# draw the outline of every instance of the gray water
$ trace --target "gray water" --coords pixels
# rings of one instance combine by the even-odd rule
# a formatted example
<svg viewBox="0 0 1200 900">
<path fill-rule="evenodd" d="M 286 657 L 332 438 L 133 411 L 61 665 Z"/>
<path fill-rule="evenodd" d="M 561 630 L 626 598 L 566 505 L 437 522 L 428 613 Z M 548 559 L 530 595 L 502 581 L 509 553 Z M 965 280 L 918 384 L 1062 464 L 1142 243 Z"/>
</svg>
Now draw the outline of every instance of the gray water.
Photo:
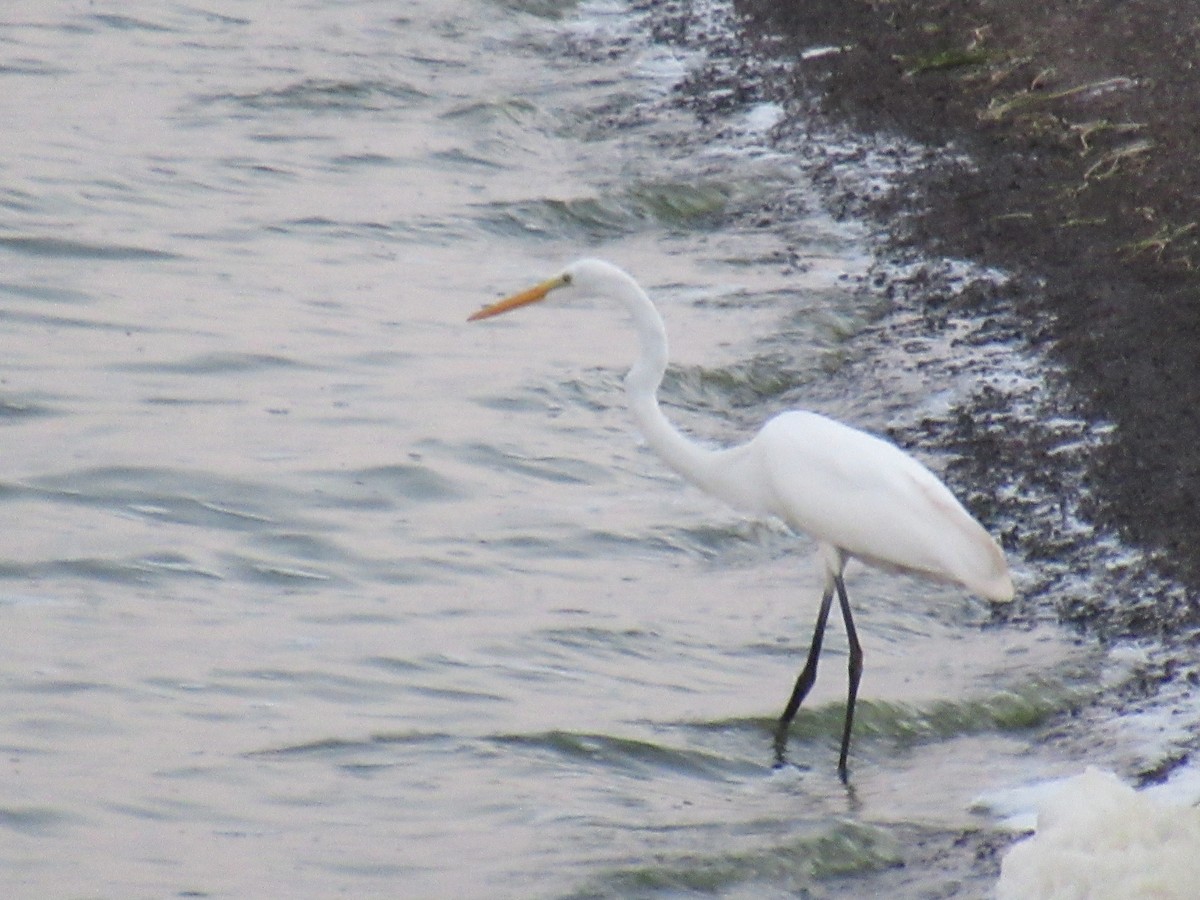
<svg viewBox="0 0 1200 900">
<path fill-rule="evenodd" d="M 673 478 L 641 444 L 626 416 L 619 387 L 631 336 L 605 306 L 538 310 L 468 327 L 469 312 L 586 252 L 626 265 L 660 301 L 674 344 L 664 398 L 672 416 L 701 440 L 734 441 L 777 408 L 806 403 L 874 430 L 949 401 L 899 381 L 883 396 L 855 381 L 880 312 L 847 287 L 870 265 L 863 234 L 826 216 L 799 163 L 762 140 L 777 111 L 764 105 L 716 128 L 668 100 L 697 53 L 650 41 L 641 18 L 620 3 L 315 0 L 307 3 L 15 4 L 0 19 L 0 542 L 0 888 L 10 897 L 673 896 L 870 895 L 880 884 L 985 896 L 989 883 L 967 862 L 947 863 L 957 834 L 995 826 L 970 807 L 980 793 L 1073 769 L 1043 742 L 1045 723 L 1076 700 L 1096 663 L 1055 629 L 988 628 L 986 606 L 953 590 L 855 568 L 849 578 L 868 659 L 848 792 L 834 773 L 844 682 L 844 639 L 835 627 L 817 688 L 796 723 L 786 766 L 775 767 L 770 732 L 806 649 L 820 584 L 811 544 L 773 524 L 746 521 Z M 792 211 L 785 226 L 759 227 L 754 211 L 783 199 Z"/>
</svg>

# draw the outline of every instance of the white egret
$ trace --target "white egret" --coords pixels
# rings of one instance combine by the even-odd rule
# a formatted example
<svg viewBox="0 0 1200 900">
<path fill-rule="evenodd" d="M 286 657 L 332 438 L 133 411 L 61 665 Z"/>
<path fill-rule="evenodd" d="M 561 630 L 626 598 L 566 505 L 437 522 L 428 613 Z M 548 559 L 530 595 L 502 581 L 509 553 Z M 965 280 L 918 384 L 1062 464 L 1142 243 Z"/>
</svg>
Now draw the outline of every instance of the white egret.
<svg viewBox="0 0 1200 900">
<path fill-rule="evenodd" d="M 569 265 L 562 273 L 527 290 L 483 308 L 470 317 L 473 322 L 547 299 L 589 295 L 619 301 L 630 315 L 640 343 L 640 356 L 625 377 L 628 404 L 646 440 L 668 466 L 704 491 L 749 514 L 777 518 L 817 540 L 826 582 L 808 656 L 779 722 L 776 745 L 781 758 L 789 725 L 815 680 L 824 631 L 835 591 L 846 627 L 849 646 L 849 686 L 838 768 L 844 782 L 855 705 L 862 669 L 862 655 L 842 575 L 848 559 L 855 558 L 872 565 L 960 585 L 997 603 L 1012 600 L 1013 587 L 1002 549 L 935 475 L 892 443 L 810 411 L 789 411 L 771 418 L 749 442 L 726 449 L 711 449 L 698 445 L 679 432 L 660 411 L 657 395 L 669 358 L 664 323 L 650 298 L 626 272 L 607 262 L 587 258 Z"/>
</svg>

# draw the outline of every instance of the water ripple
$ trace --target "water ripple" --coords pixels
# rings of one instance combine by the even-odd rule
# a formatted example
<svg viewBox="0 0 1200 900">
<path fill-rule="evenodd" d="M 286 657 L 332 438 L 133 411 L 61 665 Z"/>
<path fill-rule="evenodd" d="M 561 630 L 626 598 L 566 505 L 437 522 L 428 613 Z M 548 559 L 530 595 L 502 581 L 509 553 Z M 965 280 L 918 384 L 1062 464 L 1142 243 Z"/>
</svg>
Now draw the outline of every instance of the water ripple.
<svg viewBox="0 0 1200 900">
<path fill-rule="evenodd" d="M 89 294 L 82 291 L 31 283 L 0 282 L 0 292 L 23 298 L 54 303 L 69 303 L 78 304 L 94 302 L 94 298 Z"/>
<path fill-rule="evenodd" d="M 31 400 L 19 399 L 12 397 L 0 398 L 0 425 L 15 424 L 31 419 L 60 415 L 61 411 L 47 404 Z M 4 487 L 0 484 L 0 493 Z"/>
<path fill-rule="evenodd" d="M 173 361 L 132 362 L 116 364 L 112 368 L 117 371 L 152 372 L 186 375 L 226 375 L 280 368 L 311 369 L 315 367 L 295 359 L 274 354 L 231 352 L 215 352 L 197 355 L 183 360 Z"/>
<path fill-rule="evenodd" d="M 158 261 L 180 259 L 179 254 L 150 248 L 108 243 L 95 243 L 52 237 L 36 236 L 0 236 L 0 248 L 30 256 L 41 257 L 112 261 Z"/>
<path fill-rule="evenodd" d="M 121 510 L 146 519 L 232 530 L 258 529 L 275 523 L 274 504 L 267 501 L 271 491 L 260 485 L 251 485 L 207 473 L 155 468 L 125 467 L 107 467 L 74 471 L 54 476 L 45 476 L 22 483 L 9 484 L 6 499 L 22 496 L 40 500 Z"/>
<path fill-rule="evenodd" d="M 540 236 L 560 241 L 567 235 L 577 240 L 594 240 L 637 232 L 653 226 L 677 230 L 708 230 L 720 224 L 736 192 L 734 186 L 713 182 L 649 182 L 631 186 L 615 193 L 567 199 L 548 198 L 510 203 L 492 203 L 479 206 L 478 221 L 483 229 L 507 235 Z"/>
<path fill-rule="evenodd" d="M 605 768 L 625 771 L 650 776 L 656 769 L 694 777 L 722 780 L 765 771 L 761 767 L 748 765 L 722 756 L 698 750 L 677 748 L 659 742 L 592 733 L 578 733 L 554 730 L 542 733 L 499 735 L 491 739 L 492 743 L 504 747 L 535 750 L 576 762 L 582 761 Z"/>
<path fill-rule="evenodd" d="M 90 20 L 109 28 L 120 30 L 143 31 L 161 33 L 173 33 L 175 29 L 142 19 L 124 15 L 114 14 L 97 13 L 90 16 Z"/>
<path fill-rule="evenodd" d="M 889 828 L 849 821 L 836 821 L 823 825 L 810 825 L 799 834 L 763 836 L 753 847 L 707 847 L 693 852 L 675 851 L 668 854 L 655 854 L 652 860 L 614 868 L 593 880 L 577 897 L 676 895 L 737 896 L 778 895 L 782 890 L 791 896 L 813 896 L 814 883 L 905 866 L 902 844 Z M 801 823 L 793 823 L 793 833 Z"/>
<path fill-rule="evenodd" d="M 326 505 L 357 508 L 391 508 L 397 500 L 427 502 L 441 502 L 458 499 L 464 496 L 462 489 L 451 480 L 423 464 L 411 463 L 397 463 L 343 472 L 321 472 L 314 475 L 331 483 L 331 488 L 323 494 L 322 500 Z"/>
<path fill-rule="evenodd" d="M 313 112 L 341 112 L 354 111 L 375 112 L 406 107 L 428 98 L 428 94 L 407 83 L 383 80 L 356 81 L 316 78 L 310 78 L 281 87 L 247 93 L 215 95 L 207 98 L 209 102 L 231 102 L 251 110 L 292 109 Z"/>
<path fill-rule="evenodd" d="M 57 810 L 41 807 L 24 807 L 2 806 L 0 810 L 0 827 L 35 837 L 56 831 L 73 821 L 71 817 Z"/>
<path fill-rule="evenodd" d="M 459 451 L 458 457 L 482 468 L 524 475 L 535 479 L 557 483 L 572 484 L 603 483 L 612 479 L 607 467 L 579 459 L 563 457 L 535 457 L 485 444 L 471 444 Z"/>
</svg>

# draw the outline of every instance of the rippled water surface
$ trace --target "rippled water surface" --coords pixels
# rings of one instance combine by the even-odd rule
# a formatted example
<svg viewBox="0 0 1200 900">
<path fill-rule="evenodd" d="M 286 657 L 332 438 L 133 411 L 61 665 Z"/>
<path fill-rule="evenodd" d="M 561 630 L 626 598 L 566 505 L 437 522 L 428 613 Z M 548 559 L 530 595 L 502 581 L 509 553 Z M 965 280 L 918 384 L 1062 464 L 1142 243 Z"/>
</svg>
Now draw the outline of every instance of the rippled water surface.
<svg viewBox="0 0 1200 900">
<path fill-rule="evenodd" d="M 850 580 L 868 660 L 848 793 L 834 773 L 845 674 L 840 627 L 831 636 L 821 682 L 796 724 L 786 766 L 775 768 L 770 731 L 807 646 L 819 585 L 810 544 L 769 523 L 747 522 L 675 480 L 640 443 L 624 412 L 619 382 L 631 338 L 604 304 L 537 311 L 468 327 L 470 311 L 586 252 L 622 262 L 660 299 L 675 345 L 664 395 L 673 417 L 704 440 L 733 440 L 774 410 L 804 401 L 877 430 L 912 413 L 913 392 L 865 396 L 842 362 L 871 354 L 855 337 L 873 316 L 840 281 L 868 264 L 854 227 L 827 219 L 797 164 L 759 142 L 771 108 L 711 127 L 668 99 L 698 51 L 652 42 L 641 18 L 620 3 L 314 1 L 283 3 L 16 4 L 0 18 L 0 450 L 0 747 L 0 882 L 7 896 L 615 896 L 680 894 L 860 896 L 902 873 L 922 890 L 966 879 L 913 852 L 987 823 L 968 810 L 978 792 L 1056 770 L 1037 748 L 1040 723 L 1074 702 L 1091 665 L 1054 633 L 986 628 L 987 608 L 956 591 L 855 569 Z M 754 211 L 781 201 L 794 212 L 765 228 Z"/>
</svg>

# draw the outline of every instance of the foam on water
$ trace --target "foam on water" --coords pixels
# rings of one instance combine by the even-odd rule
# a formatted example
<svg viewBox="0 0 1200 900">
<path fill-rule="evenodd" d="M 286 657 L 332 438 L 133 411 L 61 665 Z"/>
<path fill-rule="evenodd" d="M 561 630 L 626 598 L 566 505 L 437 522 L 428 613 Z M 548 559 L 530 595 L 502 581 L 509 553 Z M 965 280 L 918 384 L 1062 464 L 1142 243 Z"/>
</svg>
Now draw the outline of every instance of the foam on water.
<svg viewBox="0 0 1200 900">
<path fill-rule="evenodd" d="M 1115 774 L 1090 767 L 1085 772 L 1046 787 L 1038 809 L 1035 835 L 1015 845 L 1004 856 L 996 900 L 1083 900 L 1124 900 L 1135 897 L 1181 900 L 1194 897 L 1200 878 L 1200 809 L 1180 803 L 1168 803 L 1125 785 Z"/>
</svg>

